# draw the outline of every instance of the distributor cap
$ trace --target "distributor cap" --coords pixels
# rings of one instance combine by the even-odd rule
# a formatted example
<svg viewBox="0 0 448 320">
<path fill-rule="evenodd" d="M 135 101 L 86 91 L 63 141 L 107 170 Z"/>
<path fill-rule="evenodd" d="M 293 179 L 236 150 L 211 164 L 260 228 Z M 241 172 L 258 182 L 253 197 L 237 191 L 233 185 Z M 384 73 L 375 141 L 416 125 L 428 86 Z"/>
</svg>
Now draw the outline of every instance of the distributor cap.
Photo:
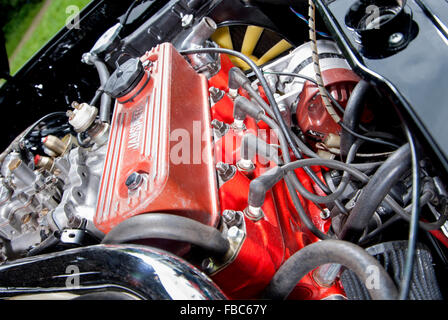
<svg viewBox="0 0 448 320">
<path fill-rule="evenodd" d="M 140 60 L 136 58 L 131 58 L 117 68 L 113 74 L 110 77 L 105 85 L 104 92 L 116 99 L 124 96 L 133 90 L 138 84 L 143 77 L 145 72 L 142 64 Z"/>
</svg>

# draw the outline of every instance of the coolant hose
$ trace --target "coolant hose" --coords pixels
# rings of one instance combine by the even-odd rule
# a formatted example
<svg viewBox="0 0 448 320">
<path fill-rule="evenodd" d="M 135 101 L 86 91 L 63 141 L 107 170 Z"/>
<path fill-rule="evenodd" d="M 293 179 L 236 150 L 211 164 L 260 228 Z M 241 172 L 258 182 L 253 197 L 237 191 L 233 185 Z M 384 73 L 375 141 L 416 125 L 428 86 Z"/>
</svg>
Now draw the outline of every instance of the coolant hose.
<svg viewBox="0 0 448 320">
<path fill-rule="evenodd" d="M 373 285 L 368 286 L 368 291 L 372 299 L 377 300 L 393 300 L 398 298 L 398 292 L 396 286 L 388 274 L 379 262 L 360 247 L 354 244 L 345 241 L 337 240 L 324 240 L 309 245 L 292 255 L 278 270 L 268 286 L 265 293 L 265 297 L 271 299 L 286 299 L 300 280 L 308 273 L 321 265 L 333 263 L 343 265 L 352 271 L 358 276 L 362 283 L 368 283 Z"/>
<path fill-rule="evenodd" d="M 156 213 L 149 213 L 135 216 L 128 219 L 118 225 L 109 232 L 102 241 L 103 244 L 117 244 L 146 239 L 161 239 L 181 241 L 190 243 L 219 256 L 224 256 L 229 248 L 229 243 L 217 229 L 188 218 L 168 214 Z"/>
<path fill-rule="evenodd" d="M 110 123 L 111 113 L 111 105 L 112 99 L 107 93 L 103 93 L 101 97 L 101 102 L 99 112 L 99 116 L 101 121 L 106 123 Z M 91 56 L 91 61 L 95 66 L 98 72 L 99 77 L 102 89 L 110 77 L 110 73 L 107 67 L 104 62 L 102 62 L 99 58 L 95 56 Z"/>
<path fill-rule="evenodd" d="M 364 229 L 368 224 L 373 215 L 390 190 L 398 181 L 409 168 L 411 160 L 410 153 L 410 145 L 406 144 L 393 153 L 381 166 L 373 176 L 363 190 L 341 231 L 339 238 L 345 240 L 352 242 L 357 242 L 362 234 Z"/>
<path fill-rule="evenodd" d="M 368 91 L 371 85 L 365 80 L 361 80 L 355 87 L 349 98 L 344 114 L 343 119 L 343 123 L 349 128 L 354 131 L 356 131 L 360 121 L 362 115 L 365 98 Z M 342 159 L 345 159 L 348 154 L 351 147 L 357 138 L 350 133 L 346 130 L 342 130 L 341 135 L 341 143 L 340 147 Z"/>
</svg>

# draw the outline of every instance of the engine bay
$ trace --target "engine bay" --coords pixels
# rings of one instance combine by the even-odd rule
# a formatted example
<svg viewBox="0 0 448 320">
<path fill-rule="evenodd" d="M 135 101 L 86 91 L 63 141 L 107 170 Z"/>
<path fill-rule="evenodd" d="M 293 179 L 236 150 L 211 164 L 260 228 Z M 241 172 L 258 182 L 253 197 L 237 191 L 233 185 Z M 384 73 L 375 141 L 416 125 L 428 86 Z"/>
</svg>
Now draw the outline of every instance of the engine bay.
<svg viewBox="0 0 448 320">
<path fill-rule="evenodd" d="M 90 82 L 82 81 L 77 85 L 90 87 L 89 95 L 80 89 L 77 99 L 59 103 L 58 110 L 24 125 L 0 156 L 0 295 L 6 298 L 42 292 L 69 292 L 76 297 L 97 292 L 117 292 L 143 299 L 244 299 L 351 300 L 442 300 L 445 295 L 448 236 L 448 207 L 444 164 L 399 100 L 353 65 L 346 48 L 327 27 L 326 6 L 311 0 L 274 4 L 270 1 L 200 1 L 172 0 L 163 5 L 158 1 L 135 1 L 128 7 L 122 4 L 118 21 L 92 43 L 90 51 L 78 52 L 79 64 L 99 73 Z M 396 38 L 403 29 L 400 16 L 412 9 L 406 1 L 358 1 L 362 4 L 379 5 L 381 15 L 378 19 L 387 27 L 389 48 L 372 50 L 369 34 L 358 32 L 370 59 L 388 58 L 411 45 L 419 32 L 413 26 L 400 44 Z M 302 24 L 301 41 L 282 34 L 281 27 L 265 10 L 272 8 L 289 13 Z M 61 277 L 72 260 L 81 269 L 79 287 L 68 288 Z M 232 20 L 220 16 L 240 10 Z M 30 278 L 22 275 L 31 272 L 37 276 Z M 91 12 L 100 12 L 92 3 Z M 350 13 L 359 7 L 347 6 Z"/>
</svg>

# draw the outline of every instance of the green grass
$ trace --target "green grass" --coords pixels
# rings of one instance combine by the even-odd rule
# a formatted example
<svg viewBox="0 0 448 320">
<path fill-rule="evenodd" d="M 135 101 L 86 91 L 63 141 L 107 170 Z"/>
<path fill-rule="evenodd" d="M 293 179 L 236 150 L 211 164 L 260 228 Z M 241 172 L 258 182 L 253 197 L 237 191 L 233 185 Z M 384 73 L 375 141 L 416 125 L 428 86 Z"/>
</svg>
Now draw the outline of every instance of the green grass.
<svg viewBox="0 0 448 320">
<path fill-rule="evenodd" d="M 11 74 L 15 74 L 37 51 L 41 48 L 63 27 L 64 27 L 69 16 L 66 12 L 66 7 L 73 5 L 77 6 L 81 9 L 88 4 L 91 0 L 52 0 L 50 5 L 44 15 L 42 19 L 34 31 L 31 37 L 22 48 L 10 63 L 11 70 Z"/>
<path fill-rule="evenodd" d="M 8 22 L 3 28 L 4 34 L 5 32 L 6 47 L 8 55 L 11 56 L 14 51 L 20 42 L 23 36 L 31 24 L 34 18 L 42 7 L 43 2 L 38 3 L 27 3 L 21 7 L 19 11 L 15 12 L 11 18 Z"/>
</svg>

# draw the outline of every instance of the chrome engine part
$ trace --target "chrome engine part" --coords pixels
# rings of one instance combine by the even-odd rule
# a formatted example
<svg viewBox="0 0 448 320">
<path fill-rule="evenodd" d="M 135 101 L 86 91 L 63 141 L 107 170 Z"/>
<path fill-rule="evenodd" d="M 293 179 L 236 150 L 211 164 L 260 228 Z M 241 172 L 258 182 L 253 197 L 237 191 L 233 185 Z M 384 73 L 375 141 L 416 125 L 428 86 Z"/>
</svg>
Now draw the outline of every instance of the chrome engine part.
<svg viewBox="0 0 448 320">
<path fill-rule="evenodd" d="M 269 74 L 269 72 L 275 72 L 294 73 L 315 79 L 315 74 L 311 57 L 312 53 L 311 43 L 308 42 L 298 47 L 285 56 L 276 60 L 272 63 L 266 65 L 262 68 L 266 73 L 266 77 L 273 92 L 279 92 L 276 99 L 279 106 L 285 106 L 294 111 L 297 104 L 294 105 L 303 89 L 304 84 L 307 80 L 289 76 L 280 76 L 273 74 Z M 322 72 L 333 69 L 342 69 L 351 70 L 351 69 L 342 53 L 335 42 L 328 40 L 318 40 L 317 42 Z"/>
<path fill-rule="evenodd" d="M 95 146 L 90 149 L 75 147 L 66 155 L 55 158 L 54 163 L 51 170 L 30 168 L 23 163 L 18 154 L 10 154 L 3 163 L 2 172 L 6 178 L 2 178 L 0 213 L 2 220 L 0 228 L 0 233 L 3 240 L 2 247 L 3 261 L 7 257 L 18 257 L 24 255 L 39 244 L 55 231 L 80 227 L 83 219 L 87 221 L 86 228 L 96 236 L 101 237 L 102 233 L 95 228 L 93 221 L 101 172 L 104 161 L 105 146 Z"/>
<path fill-rule="evenodd" d="M 52 213 L 54 221 L 60 230 L 68 227 L 74 229 L 79 228 L 84 218 L 87 222 L 86 229 L 101 238 L 102 234 L 93 224 L 93 219 L 95 212 L 99 187 L 105 155 L 106 145 L 101 146 L 95 145 L 93 148 L 89 149 L 79 147 L 72 149 L 65 159 L 58 160 L 63 161 L 68 164 L 68 169 L 64 176 L 65 182 L 61 201 Z"/>
</svg>

